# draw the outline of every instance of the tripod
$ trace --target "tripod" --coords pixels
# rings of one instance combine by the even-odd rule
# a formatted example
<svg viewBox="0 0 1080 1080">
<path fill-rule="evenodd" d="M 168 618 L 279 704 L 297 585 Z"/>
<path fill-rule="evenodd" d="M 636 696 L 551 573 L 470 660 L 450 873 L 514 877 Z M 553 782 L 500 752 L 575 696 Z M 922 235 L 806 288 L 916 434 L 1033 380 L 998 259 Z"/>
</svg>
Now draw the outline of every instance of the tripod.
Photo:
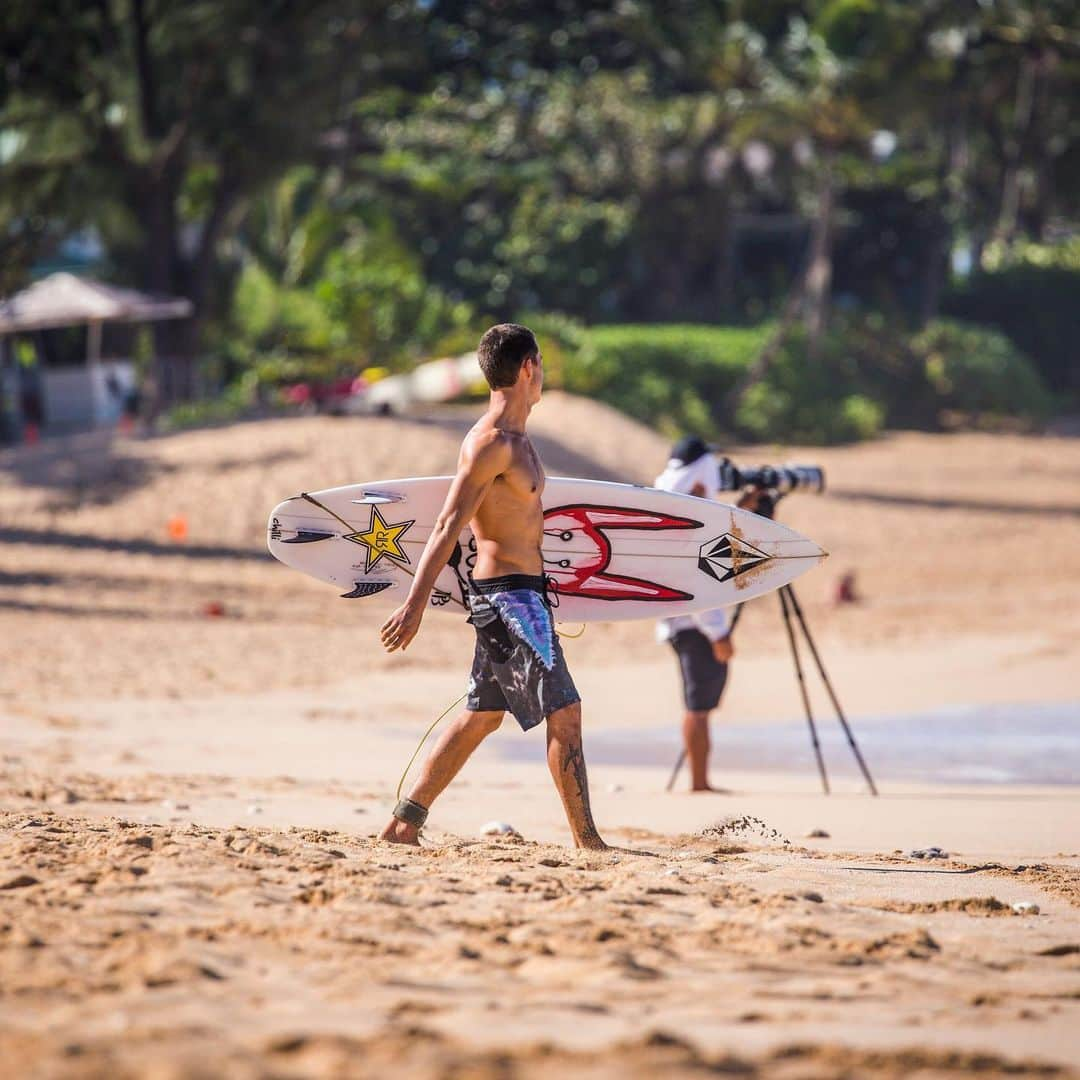
<svg viewBox="0 0 1080 1080">
<path fill-rule="evenodd" d="M 807 692 L 806 683 L 792 616 L 802 633 L 853 754 L 872 795 L 877 797 L 878 791 L 857 744 L 821 659 L 801 607 L 791 585 L 786 583 L 778 591 L 782 615 L 791 651 L 794 668 L 819 773 L 825 794 L 830 794 L 830 787 L 822 755 L 816 726 Z M 775 491 L 763 494 L 757 513 L 772 518 L 779 496 Z M 671 790 L 686 758 L 685 747 L 680 753 L 665 790 Z M 743 605 L 739 605 L 732 620 L 731 629 L 733 631 L 742 612 Z"/>
</svg>

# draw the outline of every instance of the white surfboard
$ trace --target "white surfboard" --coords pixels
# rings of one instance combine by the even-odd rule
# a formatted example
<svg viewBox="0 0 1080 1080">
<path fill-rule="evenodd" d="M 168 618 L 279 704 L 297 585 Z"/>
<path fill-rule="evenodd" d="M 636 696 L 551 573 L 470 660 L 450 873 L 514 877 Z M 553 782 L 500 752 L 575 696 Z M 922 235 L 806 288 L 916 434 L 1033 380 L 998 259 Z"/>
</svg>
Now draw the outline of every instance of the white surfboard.
<svg viewBox="0 0 1080 1080">
<path fill-rule="evenodd" d="M 634 485 L 554 477 L 547 479 L 543 497 L 545 524 L 542 552 L 557 621 L 574 623 L 664 617 L 739 603 L 782 586 L 819 563 L 827 554 L 816 544 L 784 525 L 726 504 Z M 323 490 L 288 498 L 273 509 L 268 524 L 268 550 L 283 563 L 337 587 L 346 598 L 397 606 L 406 598 L 418 562 L 446 497 L 451 476 L 375 481 Z M 461 613 L 477 549 L 471 531 L 466 529 L 437 581 L 429 604 L 437 610 Z"/>
</svg>

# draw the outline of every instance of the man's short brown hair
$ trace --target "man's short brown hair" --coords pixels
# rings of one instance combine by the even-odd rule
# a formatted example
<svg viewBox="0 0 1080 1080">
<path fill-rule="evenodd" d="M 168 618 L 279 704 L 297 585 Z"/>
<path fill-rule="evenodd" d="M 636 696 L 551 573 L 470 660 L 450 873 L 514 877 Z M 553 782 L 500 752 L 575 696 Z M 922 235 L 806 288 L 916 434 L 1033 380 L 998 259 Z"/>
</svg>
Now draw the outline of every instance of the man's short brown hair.
<svg viewBox="0 0 1080 1080">
<path fill-rule="evenodd" d="M 495 325 L 487 330 L 481 338 L 478 349 L 478 361 L 491 389 L 506 388 L 515 384 L 522 365 L 527 357 L 538 355 L 539 347 L 534 335 L 529 329 L 519 324 L 508 323 Z"/>
</svg>

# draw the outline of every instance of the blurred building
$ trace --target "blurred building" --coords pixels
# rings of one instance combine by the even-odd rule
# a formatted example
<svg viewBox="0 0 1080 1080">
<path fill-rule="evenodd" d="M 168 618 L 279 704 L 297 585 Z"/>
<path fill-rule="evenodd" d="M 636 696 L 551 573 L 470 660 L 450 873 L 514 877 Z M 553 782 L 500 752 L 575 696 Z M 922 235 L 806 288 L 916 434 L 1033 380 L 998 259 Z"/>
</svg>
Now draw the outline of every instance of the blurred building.
<svg viewBox="0 0 1080 1080">
<path fill-rule="evenodd" d="M 192 312 L 191 302 L 183 298 L 155 296 L 90 280 L 65 272 L 56 272 L 0 302 L 0 436 L 14 442 L 27 426 L 61 433 L 114 424 L 126 412 L 133 412 L 139 389 L 135 364 L 130 352 L 132 333 L 113 335 L 110 349 L 103 348 L 107 329 L 189 317 Z"/>
</svg>

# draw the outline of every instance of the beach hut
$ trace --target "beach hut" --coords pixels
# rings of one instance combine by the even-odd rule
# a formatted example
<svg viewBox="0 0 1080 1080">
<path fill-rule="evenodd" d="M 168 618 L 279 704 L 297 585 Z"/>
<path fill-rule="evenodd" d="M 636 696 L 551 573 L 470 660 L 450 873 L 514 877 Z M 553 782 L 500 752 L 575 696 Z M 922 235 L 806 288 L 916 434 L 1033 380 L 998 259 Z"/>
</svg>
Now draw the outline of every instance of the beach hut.
<svg viewBox="0 0 1080 1080">
<path fill-rule="evenodd" d="M 20 422 L 31 421 L 58 430 L 75 430 L 115 423 L 135 385 L 135 367 L 129 359 L 105 359 L 102 355 L 102 331 L 106 323 L 143 323 L 185 318 L 192 314 L 192 303 L 187 299 L 152 295 L 91 280 L 64 272 L 53 273 L 0 303 L 0 396 L 15 412 Z M 31 393 L 27 394 L 25 380 L 20 379 L 11 345 L 12 336 L 81 325 L 87 328 L 85 354 L 76 365 L 43 367 Z M 41 416 L 26 416 L 28 400 Z"/>
</svg>

